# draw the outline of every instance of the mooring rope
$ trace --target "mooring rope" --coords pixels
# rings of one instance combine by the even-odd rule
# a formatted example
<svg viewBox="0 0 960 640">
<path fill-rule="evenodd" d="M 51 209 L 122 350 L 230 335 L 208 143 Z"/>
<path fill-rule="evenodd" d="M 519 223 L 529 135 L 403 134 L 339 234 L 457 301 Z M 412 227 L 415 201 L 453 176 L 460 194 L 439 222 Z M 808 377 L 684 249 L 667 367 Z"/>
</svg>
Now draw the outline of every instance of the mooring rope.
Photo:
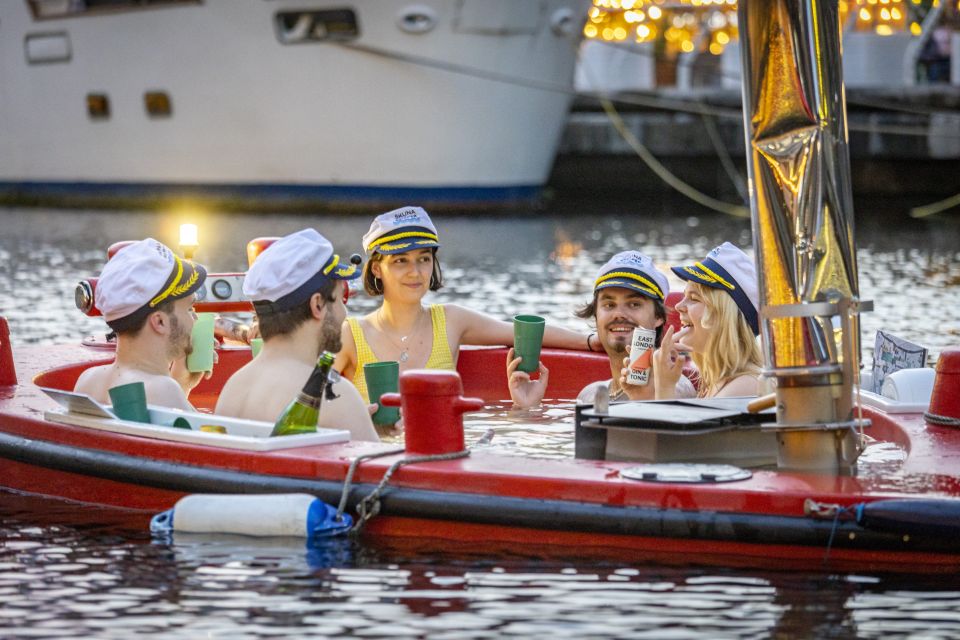
<svg viewBox="0 0 960 640">
<path fill-rule="evenodd" d="M 359 501 L 357 505 L 358 518 L 349 533 L 359 533 L 368 520 L 379 513 L 380 507 L 380 495 L 396 470 L 405 465 L 426 462 L 452 460 L 467 457 L 473 447 L 489 444 L 495 434 L 494 429 L 489 429 L 470 446 L 461 451 L 442 454 L 432 454 L 406 457 L 396 461 L 389 467 L 375 489 L 368 495 Z M 405 449 L 400 448 L 371 454 L 361 455 L 351 461 L 343 486 L 335 520 L 340 521 L 346 509 L 350 491 L 356 471 L 360 464 L 368 460 L 405 453 Z"/>
<path fill-rule="evenodd" d="M 380 495 L 396 470 L 405 465 L 424 462 L 452 460 L 466 457 L 470 455 L 469 448 L 462 451 L 443 454 L 436 454 L 407 457 L 396 461 L 390 466 L 375 489 L 358 503 L 356 508 L 358 516 L 350 533 L 358 535 L 366 523 L 380 511 Z"/>
<path fill-rule="evenodd" d="M 341 496 L 335 518 L 336 521 L 340 521 L 346 509 L 348 498 L 352 483 L 356 470 L 363 461 L 404 453 L 405 449 L 401 448 L 388 450 L 376 453 L 362 455 L 357 457 L 352 460 L 344 481 Z"/>
<path fill-rule="evenodd" d="M 923 416 L 925 421 L 928 423 L 940 426 L 960 427 L 960 419 L 928 412 L 924 412 Z"/>
</svg>

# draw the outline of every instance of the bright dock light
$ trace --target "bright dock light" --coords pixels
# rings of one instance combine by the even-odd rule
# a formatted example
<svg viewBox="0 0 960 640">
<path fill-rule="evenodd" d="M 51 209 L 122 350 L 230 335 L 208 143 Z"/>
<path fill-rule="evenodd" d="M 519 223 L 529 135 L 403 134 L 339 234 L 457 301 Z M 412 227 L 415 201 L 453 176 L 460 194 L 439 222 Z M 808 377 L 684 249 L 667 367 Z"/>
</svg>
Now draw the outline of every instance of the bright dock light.
<svg viewBox="0 0 960 640">
<path fill-rule="evenodd" d="M 198 234 L 198 228 L 196 224 L 190 223 L 185 223 L 180 225 L 179 247 L 185 258 L 192 259 L 194 251 L 199 247 Z"/>
</svg>

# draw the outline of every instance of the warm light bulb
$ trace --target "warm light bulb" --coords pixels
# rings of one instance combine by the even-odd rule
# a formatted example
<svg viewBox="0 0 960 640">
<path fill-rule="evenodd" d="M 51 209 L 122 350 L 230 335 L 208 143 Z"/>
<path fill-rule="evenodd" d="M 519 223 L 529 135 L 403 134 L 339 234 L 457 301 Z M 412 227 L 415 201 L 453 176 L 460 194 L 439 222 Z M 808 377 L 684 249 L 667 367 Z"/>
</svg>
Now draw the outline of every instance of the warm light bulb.
<svg viewBox="0 0 960 640">
<path fill-rule="evenodd" d="M 180 234 L 179 245 L 182 247 L 193 247 L 195 248 L 199 246 L 198 237 L 198 228 L 196 224 L 188 223 L 180 224 Z"/>
</svg>

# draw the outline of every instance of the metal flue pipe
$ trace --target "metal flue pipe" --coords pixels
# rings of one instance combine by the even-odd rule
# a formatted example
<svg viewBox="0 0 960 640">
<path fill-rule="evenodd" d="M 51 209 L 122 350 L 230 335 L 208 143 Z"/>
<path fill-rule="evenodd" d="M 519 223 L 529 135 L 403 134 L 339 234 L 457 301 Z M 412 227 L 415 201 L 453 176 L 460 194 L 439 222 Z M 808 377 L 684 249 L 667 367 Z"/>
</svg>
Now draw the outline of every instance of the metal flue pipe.
<svg viewBox="0 0 960 640">
<path fill-rule="evenodd" d="M 811 468 L 850 467 L 859 451 L 853 397 L 859 374 L 860 348 L 858 313 L 861 309 L 853 227 L 853 214 L 838 10 L 836 0 L 740 0 L 739 27 L 743 70 L 743 101 L 753 234 L 761 297 L 761 330 L 767 374 L 777 379 L 777 415 L 782 466 Z"/>
</svg>

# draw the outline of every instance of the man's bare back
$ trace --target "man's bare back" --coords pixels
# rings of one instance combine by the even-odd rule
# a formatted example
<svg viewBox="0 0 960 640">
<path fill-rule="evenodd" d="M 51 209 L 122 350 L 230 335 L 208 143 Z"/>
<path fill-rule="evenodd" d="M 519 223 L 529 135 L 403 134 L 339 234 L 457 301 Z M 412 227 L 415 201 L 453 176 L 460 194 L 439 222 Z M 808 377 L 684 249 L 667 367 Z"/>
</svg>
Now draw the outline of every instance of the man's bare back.
<svg viewBox="0 0 960 640">
<path fill-rule="evenodd" d="M 98 402 L 110 405 L 109 388 L 135 382 L 143 382 L 145 386 L 147 403 L 150 404 L 192 411 L 193 409 L 180 385 L 167 373 L 157 374 L 135 368 L 122 366 L 116 363 L 91 368 L 83 372 L 76 383 L 74 391 L 88 395 Z"/>
<path fill-rule="evenodd" d="M 232 375 L 221 392 L 215 412 L 220 415 L 269 422 L 275 422 L 285 408 L 299 393 L 314 369 L 299 358 L 263 353 Z M 332 400 L 324 400 L 320 410 L 319 427 L 350 430 L 351 439 L 375 441 L 379 440 L 365 410 L 359 414 L 366 421 L 356 419 L 358 415 L 356 408 L 365 406 L 356 388 L 344 379 L 333 384 L 333 391 L 338 397 Z"/>
</svg>

